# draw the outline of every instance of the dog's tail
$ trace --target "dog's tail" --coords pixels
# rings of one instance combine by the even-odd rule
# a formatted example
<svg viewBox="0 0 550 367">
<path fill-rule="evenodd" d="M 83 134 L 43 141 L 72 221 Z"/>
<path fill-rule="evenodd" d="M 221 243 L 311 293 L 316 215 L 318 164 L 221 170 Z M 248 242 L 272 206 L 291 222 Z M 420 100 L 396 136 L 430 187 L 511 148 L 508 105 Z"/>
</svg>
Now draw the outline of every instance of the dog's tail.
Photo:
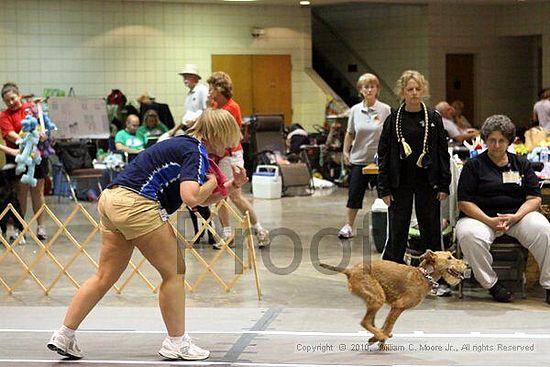
<svg viewBox="0 0 550 367">
<path fill-rule="evenodd" d="M 348 275 L 349 275 L 349 270 L 346 268 L 344 268 L 338 267 L 323 263 L 319 263 L 320 266 L 329 270 L 330 270 Z"/>
</svg>

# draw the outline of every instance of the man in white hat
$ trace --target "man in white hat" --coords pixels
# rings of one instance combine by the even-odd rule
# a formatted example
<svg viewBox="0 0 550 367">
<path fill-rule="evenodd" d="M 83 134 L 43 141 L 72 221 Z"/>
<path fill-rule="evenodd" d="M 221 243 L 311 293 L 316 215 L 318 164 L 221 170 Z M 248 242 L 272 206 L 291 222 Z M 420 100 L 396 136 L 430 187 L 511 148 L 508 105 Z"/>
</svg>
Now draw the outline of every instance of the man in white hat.
<svg viewBox="0 0 550 367">
<path fill-rule="evenodd" d="M 184 83 L 189 89 L 185 102 L 185 113 L 183 123 L 185 124 L 196 119 L 200 113 L 206 109 L 208 96 L 208 88 L 205 84 L 200 84 L 199 81 L 201 78 L 197 66 L 193 64 L 186 64 L 179 74 L 183 76 Z"/>
</svg>

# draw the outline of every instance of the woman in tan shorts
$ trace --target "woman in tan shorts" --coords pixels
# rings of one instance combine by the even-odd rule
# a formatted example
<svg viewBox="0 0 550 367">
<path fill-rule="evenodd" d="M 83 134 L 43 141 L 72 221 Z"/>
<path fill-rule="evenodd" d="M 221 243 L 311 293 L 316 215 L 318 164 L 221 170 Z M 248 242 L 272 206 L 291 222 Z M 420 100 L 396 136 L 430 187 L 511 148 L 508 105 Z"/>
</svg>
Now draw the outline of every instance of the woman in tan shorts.
<svg viewBox="0 0 550 367">
<path fill-rule="evenodd" d="M 208 174 L 208 153 L 222 155 L 226 148 L 236 145 L 241 137 L 238 126 L 230 113 L 224 110 L 206 110 L 187 134 L 154 145 L 139 154 L 101 195 L 98 204 L 102 242 L 98 271 L 82 285 L 72 300 L 60 329 L 54 332 L 48 344 L 48 348 L 66 357 L 77 359 L 84 356 L 76 344 L 75 331 L 87 315 L 119 278 L 126 268 L 135 246 L 158 271 L 162 278 L 159 294 L 159 305 L 168 334 L 158 353 L 165 359 L 199 360 L 208 358 L 210 352 L 195 345 L 185 333 L 185 290 L 184 286 L 185 264 L 174 233 L 167 220 L 169 215 L 176 211 L 182 203 L 190 207 L 209 204 L 221 200 L 221 195 L 214 192 L 218 184 L 215 176 Z M 238 188 L 247 181 L 245 169 L 233 167 L 234 179 L 223 184 L 230 191 Z"/>
</svg>

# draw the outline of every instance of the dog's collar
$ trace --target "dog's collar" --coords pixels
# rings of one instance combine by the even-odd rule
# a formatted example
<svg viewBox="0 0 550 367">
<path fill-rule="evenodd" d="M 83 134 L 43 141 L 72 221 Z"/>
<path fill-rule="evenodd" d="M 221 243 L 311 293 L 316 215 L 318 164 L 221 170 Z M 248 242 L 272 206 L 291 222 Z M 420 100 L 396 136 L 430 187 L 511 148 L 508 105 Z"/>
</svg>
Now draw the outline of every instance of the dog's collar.
<svg viewBox="0 0 550 367">
<path fill-rule="evenodd" d="M 417 268 L 428 281 L 433 289 L 434 289 L 438 288 L 439 284 L 435 281 L 431 275 L 433 272 L 433 268 L 430 266 L 429 268 L 419 267 Z"/>
</svg>

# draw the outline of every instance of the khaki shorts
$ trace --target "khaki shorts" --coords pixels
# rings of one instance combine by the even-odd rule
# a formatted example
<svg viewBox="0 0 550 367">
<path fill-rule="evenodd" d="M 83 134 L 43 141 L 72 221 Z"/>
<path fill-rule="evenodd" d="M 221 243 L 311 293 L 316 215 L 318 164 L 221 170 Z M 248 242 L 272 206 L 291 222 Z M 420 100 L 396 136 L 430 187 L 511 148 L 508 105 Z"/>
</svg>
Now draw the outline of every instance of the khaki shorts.
<svg viewBox="0 0 550 367">
<path fill-rule="evenodd" d="M 98 210 L 100 214 L 100 230 L 105 231 L 120 233 L 124 236 L 126 240 L 132 240 L 149 233 L 163 225 L 166 221 L 161 216 L 159 203 L 153 200 L 149 199 L 122 187 L 116 187 L 103 191 L 98 202 Z"/>
</svg>

